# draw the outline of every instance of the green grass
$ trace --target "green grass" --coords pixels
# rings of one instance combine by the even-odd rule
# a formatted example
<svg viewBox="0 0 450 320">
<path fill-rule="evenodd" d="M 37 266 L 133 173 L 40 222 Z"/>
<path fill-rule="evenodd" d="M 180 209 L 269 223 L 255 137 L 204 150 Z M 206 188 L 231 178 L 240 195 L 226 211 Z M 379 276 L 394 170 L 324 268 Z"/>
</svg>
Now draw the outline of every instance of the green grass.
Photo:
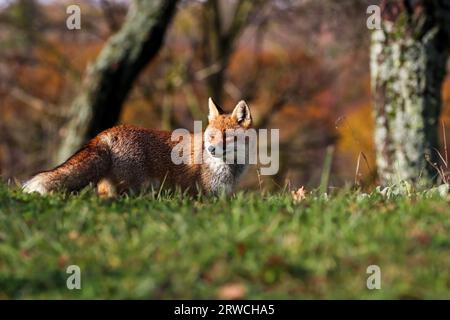
<svg viewBox="0 0 450 320">
<path fill-rule="evenodd" d="M 26 195 L 0 184 L 0 298 L 210 298 L 223 298 L 222 287 L 234 283 L 241 298 L 276 298 L 298 299 L 321 298 L 357 298 L 368 299 L 391 298 L 450 298 L 450 217 L 449 202 L 439 198 L 403 197 L 387 200 L 378 195 L 363 198 L 351 192 L 334 195 L 329 200 L 311 195 L 299 204 L 293 204 L 290 195 L 262 195 L 255 193 L 242 193 L 233 198 L 194 199 L 180 196 L 151 196 L 124 197 L 114 200 L 100 200 L 90 190 L 75 196 L 56 195 L 48 197 Z M 66 267 L 73 264 L 80 266 L 82 290 L 66 289 Z M 368 290 L 366 268 L 373 263 L 381 267 L 381 290 Z"/>
</svg>

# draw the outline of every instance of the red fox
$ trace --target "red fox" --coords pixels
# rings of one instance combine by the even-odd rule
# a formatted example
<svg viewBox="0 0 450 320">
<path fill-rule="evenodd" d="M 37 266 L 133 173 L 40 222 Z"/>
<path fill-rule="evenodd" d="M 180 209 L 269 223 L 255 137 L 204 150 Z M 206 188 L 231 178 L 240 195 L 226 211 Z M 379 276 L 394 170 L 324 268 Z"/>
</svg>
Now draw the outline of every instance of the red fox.
<svg viewBox="0 0 450 320">
<path fill-rule="evenodd" d="M 36 192 L 43 195 L 56 190 L 62 190 L 70 192 L 79 190 L 90 184 L 96 185 L 98 194 L 107 197 L 112 197 L 118 194 L 129 192 L 137 192 L 150 187 L 161 187 L 173 189 L 178 187 L 191 193 L 202 191 L 209 194 L 231 193 L 248 165 L 225 162 L 223 156 L 227 150 L 225 138 L 225 131 L 231 129 L 248 130 L 252 124 L 252 119 L 248 105 L 243 100 L 238 103 L 231 114 L 226 114 L 209 98 L 208 126 L 205 131 L 197 134 L 188 133 L 181 142 L 173 141 L 171 132 L 147 129 L 129 125 L 120 125 L 103 131 L 94 138 L 65 162 L 52 170 L 41 172 L 33 177 L 23 185 L 23 191 L 29 193 Z M 189 163 L 175 164 L 171 155 L 176 144 L 189 144 Z"/>
</svg>

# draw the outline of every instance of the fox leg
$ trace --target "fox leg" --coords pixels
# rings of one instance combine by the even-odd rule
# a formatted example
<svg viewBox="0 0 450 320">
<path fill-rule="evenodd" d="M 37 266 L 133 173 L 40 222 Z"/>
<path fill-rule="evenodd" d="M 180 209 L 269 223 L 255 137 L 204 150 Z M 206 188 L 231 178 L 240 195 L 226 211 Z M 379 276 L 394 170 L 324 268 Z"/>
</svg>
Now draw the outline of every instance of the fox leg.
<svg viewBox="0 0 450 320">
<path fill-rule="evenodd" d="M 97 194 L 102 198 L 112 198 L 117 196 L 117 190 L 116 186 L 113 181 L 107 178 L 103 178 L 98 182 L 97 187 Z"/>
</svg>

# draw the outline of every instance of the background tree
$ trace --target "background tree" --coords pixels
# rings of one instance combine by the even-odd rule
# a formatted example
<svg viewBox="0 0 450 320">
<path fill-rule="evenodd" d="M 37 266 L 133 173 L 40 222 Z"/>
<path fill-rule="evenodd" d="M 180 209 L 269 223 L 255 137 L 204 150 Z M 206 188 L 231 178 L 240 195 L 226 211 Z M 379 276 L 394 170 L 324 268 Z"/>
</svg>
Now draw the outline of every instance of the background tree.
<svg viewBox="0 0 450 320">
<path fill-rule="evenodd" d="M 124 100 L 128 95 L 134 81 L 143 69 L 155 56 L 161 47 L 166 30 L 174 14 L 177 0 L 158 0 L 152 1 L 134 0 L 131 5 L 125 21 L 121 29 L 107 42 L 94 63 L 88 67 L 79 95 L 75 99 L 71 107 L 68 124 L 64 131 L 65 137 L 57 154 L 56 162 L 63 161 L 87 141 L 101 131 L 115 125 L 119 118 Z"/>
<path fill-rule="evenodd" d="M 371 51 L 371 66 L 372 88 L 375 100 L 375 134 L 376 156 L 379 178 L 384 185 L 402 180 L 417 181 L 421 180 L 430 181 L 436 173 L 431 166 L 427 164 L 426 155 L 433 162 L 437 160 L 438 140 L 438 124 L 441 107 L 441 90 L 446 71 L 446 67 L 450 46 L 449 30 L 450 26 L 450 2 L 438 0 L 416 1 L 411 0 L 399 1 L 387 1 L 382 1 L 382 29 L 373 31 Z"/>
<path fill-rule="evenodd" d="M 286 185 L 314 188 L 323 180 L 336 187 L 353 182 L 365 188 L 374 182 L 375 160 L 369 66 L 370 31 L 366 27 L 366 8 L 374 1 L 366 0 L 335 1 L 331 0 L 273 1 L 225 0 L 182 0 L 177 5 L 177 13 L 165 35 L 165 43 L 149 65 L 136 78 L 121 108 L 118 123 L 128 123 L 156 129 L 192 128 L 193 120 L 205 119 L 208 96 L 214 95 L 212 87 L 220 88 L 224 110 L 230 110 L 239 99 L 246 99 L 251 106 L 256 128 L 280 128 L 280 170 L 276 176 L 258 177 L 257 168 L 253 167 L 244 182 L 246 188 L 273 189 Z M 72 103 L 84 84 L 83 79 L 90 61 L 95 61 L 113 34 L 120 31 L 126 20 L 131 1 L 101 0 L 79 0 L 82 7 L 82 30 L 71 31 L 66 28 L 66 1 L 11 0 L 0 5 L 0 167 L 2 179 L 24 179 L 36 172 L 49 168 L 54 160 L 55 149 L 65 138 L 70 115 L 80 116 Z M 219 31 L 227 35 L 231 21 L 240 21 L 228 48 L 227 59 L 220 58 L 213 49 L 220 41 Z M 443 120 L 450 122 L 450 80 L 444 86 Z M 324 169 L 326 151 L 330 145 L 335 145 L 329 179 L 321 179 L 329 171 Z M 216 77 L 219 61 L 225 61 L 221 68 L 222 76 Z M 216 14 L 220 15 L 220 28 L 214 27 Z M 245 19 L 238 19 L 235 14 L 246 11 Z M 219 13 L 211 12 L 215 7 Z"/>
<path fill-rule="evenodd" d="M 208 78 L 210 93 L 218 104 L 222 104 L 222 99 L 225 81 L 225 73 L 240 34 L 249 22 L 249 18 L 251 13 L 261 12 L 267 1 L 257 0 L 258 1 L 242 0 L 208 0 L 207 4 L 202 16 L 204 49 L 203 52 L 203 60 L 209 67 L 210 76 Z"/>
</svg>

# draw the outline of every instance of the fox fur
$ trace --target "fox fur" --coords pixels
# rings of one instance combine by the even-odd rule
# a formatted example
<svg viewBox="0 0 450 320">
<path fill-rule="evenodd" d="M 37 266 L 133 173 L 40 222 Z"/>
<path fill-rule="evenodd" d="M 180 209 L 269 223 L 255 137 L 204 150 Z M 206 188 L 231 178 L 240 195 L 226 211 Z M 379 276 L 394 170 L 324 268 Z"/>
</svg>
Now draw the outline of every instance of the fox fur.
<svg viewBox="0 0 450 320">
<path fill-rule="evenodd" d="M 223 158 L 214 156 L 207 149 L 219 143 L 220 138 L 206 136 L 205 132 L 190 135 L 192 146 L 191 158 L 204 154 L 203 161 L 175 165 L 172 161 L 171 156 L 172 148 L 179 142 L 171 140 L 171 132 L 141 128 L 136 126 L 128 125 L 121 125 L 103 131 L 94 138 L 62 164 L 51 170 L 39 173 L 26 182 L 23 186 L 23 191 L 29 193 L 35 192 L 44 195 L 56 190 L 61 190 L 69 192 L 80 190 L 90 184 L 96 185 L 98 194 L 102 196 L 111 197 L 121 193 L 136 192 L 152 187 L 159 188 L 162 184 L 165 188 L 187 190 L 192 194 L 200 191 L 211 194 L 217 194 L 223 192 L 229 194 L 233 191 L 246 168 L 247 164 L 226 164 Z M 213 128 L 223 133 L 228 129 L 250 128 L 252 123 L 250 109 L 244 101 L 238 103 L 232 114 L 224 114 L 209 98 L 209 106 L 208 125 L 205 131 Z M 202 152 L 196 152 L 196 148 L 202 148 Z"/>
</svg>

